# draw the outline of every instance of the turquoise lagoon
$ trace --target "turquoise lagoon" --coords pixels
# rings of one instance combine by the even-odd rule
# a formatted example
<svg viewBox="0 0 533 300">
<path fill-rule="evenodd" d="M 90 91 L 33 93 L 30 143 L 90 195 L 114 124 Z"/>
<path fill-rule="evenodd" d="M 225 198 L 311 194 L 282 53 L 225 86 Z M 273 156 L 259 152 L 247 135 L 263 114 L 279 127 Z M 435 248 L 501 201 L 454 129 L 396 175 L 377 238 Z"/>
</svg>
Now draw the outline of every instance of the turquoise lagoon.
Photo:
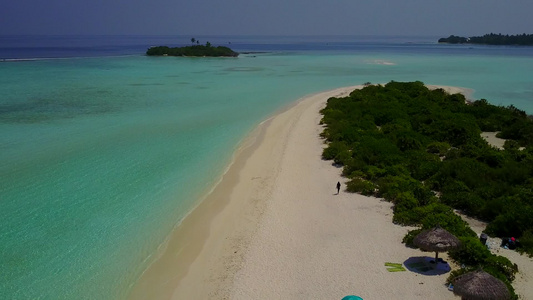
<svg viewBox="0 0 533 300">
<path fill-rule="evenodd" d="M 489 102 L 500 105 L 512 105 L 533 114 L 533 48 L 436 45 L 430 41 L 407 43 L 402 39 L 374 40 L 358 44 L 347 38 L 328 43 L 323 38 L 295 41 L 243 38 L 233 45 L 236 50 L 269 51 L 265 53 L 242 54 L 239 58 L 194 58 L 146 57 L 129 45 L 114 49 L 111 56 L 71 57 L 48 59 L 13 60 L 11 55 L 0 67 L 0 299 L 123 299 L 144 270 L 152 262 L 168 235 L 217 182 L 231 161 L 232 155 L 246 135 L 263 120 L 304 96 L 324 90 L 370 82 L 377 83 L 419 80 L 429 84 L 460 86 L 474 89 L 473 99 L 486 98 Z M 23 53 L 39 54 L 39 49 L 30 49 Z M 117 51 L 128 55 L 116 57 Z"/>
</svg>

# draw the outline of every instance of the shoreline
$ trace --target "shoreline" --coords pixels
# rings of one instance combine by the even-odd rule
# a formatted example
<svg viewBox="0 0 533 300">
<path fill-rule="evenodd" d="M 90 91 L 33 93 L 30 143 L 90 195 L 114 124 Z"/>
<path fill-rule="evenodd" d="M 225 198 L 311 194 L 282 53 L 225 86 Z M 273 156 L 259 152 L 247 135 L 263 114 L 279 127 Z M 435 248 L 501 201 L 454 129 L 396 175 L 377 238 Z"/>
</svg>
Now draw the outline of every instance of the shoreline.
<svg viewBox="0 0 533 300">
<path fill-rule="evenodd" d="M 340 96 L 344 93 L 352 91 L 356 86 L 341 88 L 301 98 L 293 103 L 282 108 L 271 117 L 261 123 L 246 137 L 238 148 L 232 161 L 223 176 L 196 208 L 192 210 L 171 235 L 162 249 L 162 253 L 143 274 L 130 292 L 128 299 L 178 299 L 180 295 L 195 298 L 202 298 L 219 294 L 221 290 L 228 294 L 233 277 L 224 276 L 214 279 L 197 270 L 210 270 L 205 273 L 228 273 L 228 267 L 233 268 L 233 276 L 243 259 L 241 250 L 249 243 L 264 211 L 268 197 L 268 190 L 272 188 L 272 180 L 278 171 L 279 166 L 274 166 L 270 161 L 280 160 L 283 145 L 268 145 L 265 141 L 267 135 L 276 135 L 278 130 L 284 127 L 285 131 L 291 129 L 283 124 L 295 120 L 287 115 L 279 125 L 272 125 L 274 120 L 288 114 L 296 107 L 312 97 L 323 96 L 318 101 L 325 102 L 330 96 Z M 255 191 L 240 181 L 241 173 L 261 175 L 247 178 L 253 182 Z M 257 195 L 257 189 L 265 190 L 265 195 Z M 205 289 L 205 281 L 211 282 L 211 288 Z M 238 190 L 239 197 L 232 195 L 234 189 Z M 254 199 L 247 199 L 241 195 L 250 197 L 255 192 Z M 196 271 L 190 271 L 194 263 Z M 265 178 L 265 171 L 271 177 Z M 220 238 L 221 230 L 224 237 Z M 215 264 L 211 260 L 218 260 Z M 271 141 L 277 140 L 269 137 Z M 254 162 L 247 163 L 250 159 Z M 236 187 L 241 182 L 241 187 Z"/>
<path fill-rule="evenodd" d="M 284 125 L 288 122 L 293 122 L 294 118 L 286 116 L 281 124 L 273 125 L 273 121 L 287 114 L 310 98 L 318 96 L 324 103 L 330 97 L 353 91 L 354 87 L 341 88 L 302 98 L 282 108 L 271 117 L 259 124 L 242 142 L 234 154 L 234 158 L 218 182 L 205 197 L 182 221 L 176 228 L 162 247 L 159 256 L 143 274 L 130 291 L 128 299 L 178 299 L 182 296 L 192 298 L 220 297 L 221 290 L 228 292 L 233 278 L 227 275 L 217 276 L 212 274 L 231 273 L 229 268 L 236 272 L 243 258 L 241 250 L 249 243 L 264 210 L 268 199 L 268 191 L 279 168 L 270 162 L 279 160 L 283 145 L 272 145 L 264 140 L 276 141 L 270 135 L 277 135 L 277 130 L 283 129 L 287 132 L 291 128 Z M 251 177 L 252 187 L 242 182 L 242 173 L 260 175 Z M 264 191 L 265 195 L 257 195 L 257 189 Z M 210 281 L 210 288 L 206 288 L 206 281 Z M 266 171 L 270 177 L 264 176 Z"/>
<path fill-rule="evenodd" d="M 411 272 L 387 272 L 385 262 L 404 263 L 406 259 L 429 257 L 433 254 L 405 247 L 400 241 L 410 228 L 392 224 L 392 204 L 377 198 L 342 192 L 335 196 L 335 183 L 346 181 L 341 176 L 341 170 L 332 166 L 331 162 L 321 160 L 321 152 L 324 145 L 319 135 L 322 130 L 319 111 L 331 96 L 343 96 L 362 85 L 327 91 L 302 98 L 262 123 L 243 140 L 225 174 L 204 200 L 187 216 L 171 235 L 161 256 L 145 272 L 131 291 L 129 299 L 250 299 L 310 297 L 314 299 L 339 299 L 346 295 L 357 294 L 365 299 L 390 299 L 394 298 L 425 299 L 453 299 L 453 295 L 444 285 L 448 272 L 426 276 Z M 452 87 L 430 86 L 448 91 L 471 94 L 472 90 Z"/>
<path fill-rule="evenodd" d="M 473 97 L 472 97 L 475 91 L 475 90 L 469 88 L 452 86 L 434 85 L 426 84 L 426 87 L 431 90 L 438 89 L 443 89 L 446 93 L 451 94 L 457 94 L 455 93 L 463 94 L 465 97 L 467 102 L 474 101 Z"/>
</svg>

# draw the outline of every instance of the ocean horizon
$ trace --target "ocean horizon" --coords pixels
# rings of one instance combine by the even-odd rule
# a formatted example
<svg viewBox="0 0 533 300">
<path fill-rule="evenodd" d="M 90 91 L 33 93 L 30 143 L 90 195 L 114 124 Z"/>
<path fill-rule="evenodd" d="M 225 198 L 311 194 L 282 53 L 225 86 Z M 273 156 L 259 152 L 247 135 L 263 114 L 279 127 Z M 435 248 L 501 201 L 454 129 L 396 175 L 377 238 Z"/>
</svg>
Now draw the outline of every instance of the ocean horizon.
<svg viewBox="0 0 533 300">
<path fill-rule="evenodd" d="M 0 229 L 0 299 L 125 299 L 142 272 L 153 262 L 170 233 L 218 182 L 243 139 L 261 122 L 306 95 L 345 86 L 394 81 L 421 81 L 427 84 L 455 86 L 473 89 L 472 100 L 485 99 L 495 105 L 514 106 L 533 115 L 533 47 L 437 44 L 438 37 L 389 37 L 305 36 L 301 37 L 197 36 L 199 42 L 227 46 L 242 54 L 237 58 L 146 57 L 144 53 L 148 47 L 161 45 L 176 46 L 189 45 L 192 37 L 180 36 L 0 36 L 0 159 Z"/>
</svg>

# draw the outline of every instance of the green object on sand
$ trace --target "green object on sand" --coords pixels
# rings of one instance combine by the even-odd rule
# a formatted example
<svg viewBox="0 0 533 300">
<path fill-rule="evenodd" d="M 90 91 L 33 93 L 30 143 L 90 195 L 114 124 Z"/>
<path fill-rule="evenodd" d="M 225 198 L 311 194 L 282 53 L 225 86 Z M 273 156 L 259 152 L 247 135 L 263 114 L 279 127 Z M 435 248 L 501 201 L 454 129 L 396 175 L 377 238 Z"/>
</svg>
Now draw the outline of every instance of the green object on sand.
<svg viewBox="0 0 533 300">
<path fill-rule="evenodd" d="M 397 272 L 406 271 L 406 270 L 401 263 L 395 263 L 385 262 L 385 266 L 387 267 L 387 271 L 392 272 Z"/>
</svg>

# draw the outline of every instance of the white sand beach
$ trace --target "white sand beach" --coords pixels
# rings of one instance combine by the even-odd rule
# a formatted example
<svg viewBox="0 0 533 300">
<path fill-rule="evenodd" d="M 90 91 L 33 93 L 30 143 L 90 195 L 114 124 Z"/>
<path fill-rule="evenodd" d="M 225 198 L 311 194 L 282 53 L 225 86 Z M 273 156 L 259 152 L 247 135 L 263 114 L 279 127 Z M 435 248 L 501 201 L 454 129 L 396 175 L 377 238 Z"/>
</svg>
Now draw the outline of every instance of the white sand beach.
<svg viewBox="0 0 533 300">
<path fill-rule="evenodd" d="M 503 149 L 503 147 L 505 143 L 505 139 L 503 139 L 496 137 L 496 134 L 499 132 L 482 132 L 481 135 L 482 138 L 486 140 L 489 144 L 490 145 L 499 149 Z"/>
<path fill-rule="evenodd" d="M 459 299 L 444 285 L 449 273 L 442 271 L 423 273 L 411 268 L 398 272 L 389 272 L 384 263 L 404 263 L 435 255 L 406 247 L 400 242 L 410 228 L 393 225 L 391 204 L 381 199 L 343 192 L 336 196 L 336 181 L 344 182 L 340 169 L 320 158 L 324 144 L 319 135 L 322 130 L 319 111 L 329 97 L 346 95 L 356 87 L 346 87 L 306 97 L 290 108 L 274 116 L 256 129 L 237 152 L 234 161 L 220 182 L 201 204 L 183 222 L 169 240 L 161 256 L 145 273 L 132 292 L 130 299 L 340 299 L 347 295 L 357 295 L 365 299 Z M 532 274 L 528 273 L 519 280 L 530 282 Z M 530 292 L 521 282 L 521 288 L 517 292 Z M 447 261 L 445 253 L 438 255 Z"/>
<path fill-rule="evenodd" d="M 464 95 L 467 101 L 472 100 L 472 96 L 474 92 L 474 90 L 468 88 L 462 87 L 450 86 L 436 85 L 432 85 L 426 84 L 426 87 L 431 90 L 438 89 L 442 89 L 446 92 L 450 94 L 454 94 L 459 93 Z"/>
</svg>

